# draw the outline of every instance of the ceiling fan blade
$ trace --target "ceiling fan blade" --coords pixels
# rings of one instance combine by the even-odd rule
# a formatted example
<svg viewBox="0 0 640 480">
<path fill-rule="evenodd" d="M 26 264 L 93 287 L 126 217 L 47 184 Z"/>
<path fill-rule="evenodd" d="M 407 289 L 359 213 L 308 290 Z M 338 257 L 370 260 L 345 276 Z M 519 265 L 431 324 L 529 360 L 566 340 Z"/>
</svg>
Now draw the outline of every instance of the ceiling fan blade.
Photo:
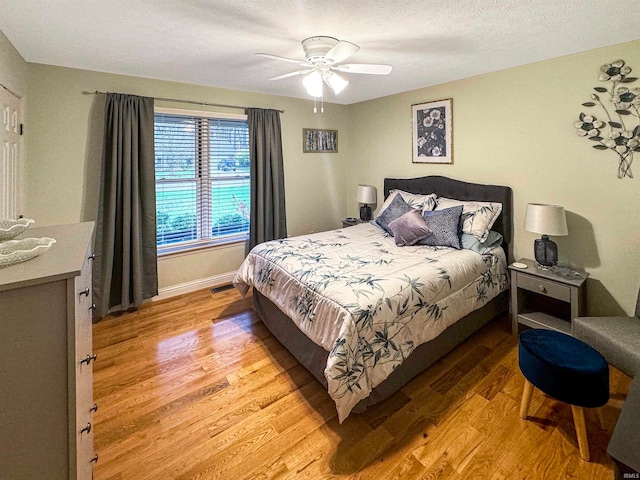
<svg viewBox="0 0 640 480">
<path fill-rule="evenodd" d="M 270 59 L 278 60 L 305 66 L 305 65 L 309 65 L 304 61 L 298 60 L 286 57 L 285 57 L 274 55 L 263 53 L 256 53 L 255 55 Z"/>
<path fill-rule="evenodd" d="M 364 74 L 381 75 L 385 75 L 389 74 L 392 70 L 392 65 L 374 64 L 345 64 L 343 65 L 337 65 L 332 67 L 332 68 L 341 72 L 350 73 Z"/>
<path fill-rule="evenodd" d="M 329 50 L 325 55 L 326 60 L 330 63 L 334 64 L 339 63 L 345 60 L 349 57 L 357 52 L 361 48 L 356 45 L 352 43 L 342 40 L 344 41 L 340 41 Z"/>
<path fill-rule="evenodd" d="M 304 70 L 301 70 L 293 72 L 278 76 L 270 78 L 269 80 L 279 80 L 295 76 L 302 75 L 309 73 L 314 70 L 312 69 L 308 69 Z"/>
</svg>

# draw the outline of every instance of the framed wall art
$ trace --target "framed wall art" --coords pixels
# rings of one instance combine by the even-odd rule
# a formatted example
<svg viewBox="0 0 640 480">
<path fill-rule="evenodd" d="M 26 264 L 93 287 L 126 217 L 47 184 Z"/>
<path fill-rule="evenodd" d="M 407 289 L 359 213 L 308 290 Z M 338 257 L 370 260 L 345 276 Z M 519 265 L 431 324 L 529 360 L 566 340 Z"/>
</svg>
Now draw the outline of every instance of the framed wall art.
<svg viewBox="0 0 640 480">
<path fill-rule="evenodd" d="M 338 130 L 308 129 L 303 129 L 303 153 L 338 153 Z"/>
<path fill-rule="evenodd" d="M 413 163 L 436 163 L 453 164 L 452 137 L 452 98 L 414 105 L 412 107 Z"/>
</svg>

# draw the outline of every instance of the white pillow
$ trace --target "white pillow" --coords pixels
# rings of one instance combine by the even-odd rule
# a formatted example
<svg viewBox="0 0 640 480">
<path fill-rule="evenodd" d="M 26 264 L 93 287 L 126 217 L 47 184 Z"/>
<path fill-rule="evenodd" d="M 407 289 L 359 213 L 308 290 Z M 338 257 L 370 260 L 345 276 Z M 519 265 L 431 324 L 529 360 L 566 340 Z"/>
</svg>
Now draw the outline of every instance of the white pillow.
<svg viewBox="0 0 640 480">
<path fill-rule="evenodd" d="M 461 219 L 463 223 L 462 228 L 462 232 L 477 237 L 481 243 L 486 240 L 491 228 L 502 211 L 502 204 L 490 202 L 462 201 L 443 197 L 438 197 L 436 210 L 441 210 L 455 206 L 462 205 L 463 210 Z"/>
<path fill-rule="evenodd" d="M 437 196 L 434 194 L 415 194 L 395 189 L 389 191 L 389 195 L 382 205 L 379 210 L 378 216 L 389 206 L 396 194 L 400 194 L 405 202 L 415 209 L 419 209 L 421 212 L 434 210 L 437 204 Z"/>
</svg>

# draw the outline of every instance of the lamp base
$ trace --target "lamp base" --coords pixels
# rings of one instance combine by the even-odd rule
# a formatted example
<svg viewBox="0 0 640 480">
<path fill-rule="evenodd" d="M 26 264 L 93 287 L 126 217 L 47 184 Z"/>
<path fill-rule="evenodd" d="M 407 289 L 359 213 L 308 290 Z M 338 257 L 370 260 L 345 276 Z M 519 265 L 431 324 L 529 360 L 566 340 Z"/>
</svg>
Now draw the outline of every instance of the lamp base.
<svg viewBox="0 0 640 480">
<path fill-rule="evenodd" d="M 542 238 L 534 240 L 534 253 L 536 262 L 546 267 L 558 265 L 558 249 L 556 243 L 549 239 L 548 235 L 542 235 Z"/>
<path fill-rule="evenodd" d="M 371 207 L 366 204 L 364 204 L 364 205 L 360 207 L 360 219 L 365 222 L 370 221 L 372 218 L 372 212 Z"/>
</svg>

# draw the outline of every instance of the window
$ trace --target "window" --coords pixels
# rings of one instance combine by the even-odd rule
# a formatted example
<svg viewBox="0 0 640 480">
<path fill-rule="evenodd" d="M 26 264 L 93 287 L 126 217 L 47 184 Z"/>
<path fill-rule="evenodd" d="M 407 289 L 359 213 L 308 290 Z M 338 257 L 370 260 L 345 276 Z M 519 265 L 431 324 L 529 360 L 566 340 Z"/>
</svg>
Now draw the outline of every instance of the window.
<svg viewBox="0 0 640 480">
<path fill-rule="evenodd" d="M 213 114 L 206 116 L 181 111 L 156 109 L 155 120 L 155 166 L 156 188 L 157 238 L 159 253 L 186 249 L 205 245 L 246 240 L 249 229 L 249 204 L 250 200 L 248 130 L 246 116 Z"/>
</svg>

